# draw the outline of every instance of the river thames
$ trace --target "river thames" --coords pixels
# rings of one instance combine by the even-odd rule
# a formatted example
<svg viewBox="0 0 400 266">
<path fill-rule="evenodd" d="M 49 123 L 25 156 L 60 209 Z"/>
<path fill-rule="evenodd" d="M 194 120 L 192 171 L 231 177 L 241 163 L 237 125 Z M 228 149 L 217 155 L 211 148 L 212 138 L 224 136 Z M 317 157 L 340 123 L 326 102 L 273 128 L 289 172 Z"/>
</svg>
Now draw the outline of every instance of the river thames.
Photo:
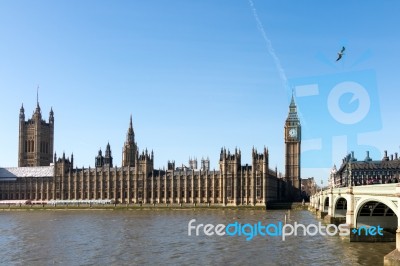
<svg viewBox="0 0 400 266">
<path fill-rule="evenodd" d="M 383 256 L 395 249 L 395 243 L 350 243 L 347 238 L 336 236 L 290 236 L 284 242 L 280 237 L 256 236 L 249 242 L 242 236 L 207 236 L 203 234 L 199 236 L 188 236 L 188 222 L 192 219 L 196 219 L 196 223 L 227 224 L 236 222 L 253 224 L 260 221 L 264 224 L 282 222 L 286 214 L 290 223 L 318 224 L 318 220 L 308 211 L 283 211 L 200 209 L 198 210 L 117 210 L 80 210 L 4 211 L 0 212 L 0 265 L 163 265 L 167 264 L 182 265 L 246 265 L 250 264 L 271 265 L 383 265 Z"/>
</svg>

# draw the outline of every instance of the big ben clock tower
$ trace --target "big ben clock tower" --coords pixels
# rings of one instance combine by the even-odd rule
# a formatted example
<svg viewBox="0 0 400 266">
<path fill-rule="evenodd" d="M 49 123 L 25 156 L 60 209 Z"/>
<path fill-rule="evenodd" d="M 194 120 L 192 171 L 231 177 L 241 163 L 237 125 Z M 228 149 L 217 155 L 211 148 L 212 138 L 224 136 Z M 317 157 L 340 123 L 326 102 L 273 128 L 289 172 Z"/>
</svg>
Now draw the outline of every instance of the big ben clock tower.
<svg viewBox="0 0 400 266">
<path fill-rule="evenodd" d="M 290 103 L 288 116 L 286 120 L 284 129 L 285 147 L 285 174 L 289 187 L 288 186 L 289 199 L 294 200 L 300 200 L 301 176 L 300 168 L 301 144 L 301 128 L 300 121 L 297 114 L 297 108 L 295 103 L 293 94 L 292 93 L 291 103 Z"/>
</svg>

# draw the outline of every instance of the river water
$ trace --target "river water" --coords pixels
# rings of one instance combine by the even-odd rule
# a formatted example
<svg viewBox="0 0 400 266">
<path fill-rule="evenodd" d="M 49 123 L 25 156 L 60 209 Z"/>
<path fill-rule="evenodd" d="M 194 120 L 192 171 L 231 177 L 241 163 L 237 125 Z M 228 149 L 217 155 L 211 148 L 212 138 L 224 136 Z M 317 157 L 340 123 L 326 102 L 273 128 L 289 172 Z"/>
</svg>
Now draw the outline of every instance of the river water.
<svg viewBox="0 0 400 266">
<path fill-rule="evenodd" d="M 282 222 L 288 211 L 236 210 L 202 210 L 140 210 L 128 211 L 94 210 L 22 211 L 0 212 L 0 265 L 7 265 L 171 265 L 246 265 L 250 264 L 271 265 L 383 265 L 383 256 L 395 249 L 395 243 L 349 243 L 348 239 L 337 236 L 305 236 L 289 237 L 283 242 L 281 238 L 268 236 L 264 237 L 258 236 L 247 242 L 245 236 L 207 236 L 203 234 L 196 236 L 188 236 L 188 221 L 196 219 L 195 225 L 200 223 L 227 224 L 236 222 L 253 224 L 260 221 L 264 224 Z M 290 211 L 290 223 L 295 221 L 305 224 L 315 224 L 319 222 L 309 211 Z"/>
</svg>

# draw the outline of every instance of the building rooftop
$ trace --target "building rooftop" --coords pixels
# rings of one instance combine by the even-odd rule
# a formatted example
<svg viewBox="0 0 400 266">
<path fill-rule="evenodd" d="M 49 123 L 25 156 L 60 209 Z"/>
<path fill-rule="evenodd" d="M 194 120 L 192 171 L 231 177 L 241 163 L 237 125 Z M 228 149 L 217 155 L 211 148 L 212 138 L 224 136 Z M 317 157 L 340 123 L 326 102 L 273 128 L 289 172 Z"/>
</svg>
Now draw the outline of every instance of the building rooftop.
<svg viewBox="0 0 400 266">
<path fill-rule="evenodd" d="M 355 158 L 353 152 L 349 153 L 343 160 L 341 166 L 337 172 L 339 173 L 343 172 L 346 168 L 348 164 L 351 164 L 351 168 L 354 170 L 396 170 L 400 169 L 400 159 L 397 153 L 395 153 L 395 156 L 392 155 L 389 157 L 386 150 L 384 153 L 384 157 L 380 160 L 374 160 L 369 157 L 369 152 L 367 151 L 365 159 L 360 161 Z"/>
<path fill-rule="evenodd" d="M 29 167 L 16 167 L 4 168 L 0 168 L 0 180 L 3 181 L 14 180 L 18 177 L 52 177 L 54 174 L 54 167 L 53 165 L 51 166 Z"/>
</svg>

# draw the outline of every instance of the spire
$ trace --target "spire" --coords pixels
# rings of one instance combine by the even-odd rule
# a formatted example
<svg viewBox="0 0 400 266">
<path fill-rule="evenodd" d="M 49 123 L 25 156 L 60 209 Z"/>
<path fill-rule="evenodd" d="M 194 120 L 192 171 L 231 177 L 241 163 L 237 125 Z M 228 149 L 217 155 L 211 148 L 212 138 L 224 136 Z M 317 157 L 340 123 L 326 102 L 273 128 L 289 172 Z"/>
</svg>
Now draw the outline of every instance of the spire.
<svg viewBox="0 0 400 266">
<path fill-rule="evenodd" d="M 38 93 L 39 89 L 39 85 L 37 88 L 37 104 L 36 111 L 39 111 L 40 112 L 39 98 Z"/>
<path fill-rule="evenodd" d="M 297 109 L 297 108 L 294 97 L 294 91 L 292 91 L 291 101 L 289 106 L 289 110 L 288 119 L 293 121 L 297 121 L 298 120 Z"/>
<path fill-rule="evenodd" d="M 134 134 L 132 120 L 132 115 L 130 115 L 130 123 L 129 128 L 127 133 L 126 142 L 127 143 L 134 143 Z"/>
<path fill-rule="evenodd" d="M 36 114 L 38 117 L 40 121 L 41 118 L 41 111 L 39 103 L 39 99 L 38 95 L 39 85 L 37 88 L 37 105 L 34 115 Z"/>
<path fill-rule="evenodd" d="M 111 156 L 111 151 L 109 141 L 106 147 L 105 156 L 105 157 L 110 158 Z"/>
<path fill-rule="evenodd" d="M 113 159 L 111 151 L 109 142 L 108 142 L 105 153 L 104 160 L 104 165 L 106 166 L 113 167 Z"/>
<path fill-rule="evenodd" d="M 290 108 L 296 108 L 296 106 L 294 98 L 294 92 L 292 89 L 292 94 L 291 99 Z"/>
</svg>

